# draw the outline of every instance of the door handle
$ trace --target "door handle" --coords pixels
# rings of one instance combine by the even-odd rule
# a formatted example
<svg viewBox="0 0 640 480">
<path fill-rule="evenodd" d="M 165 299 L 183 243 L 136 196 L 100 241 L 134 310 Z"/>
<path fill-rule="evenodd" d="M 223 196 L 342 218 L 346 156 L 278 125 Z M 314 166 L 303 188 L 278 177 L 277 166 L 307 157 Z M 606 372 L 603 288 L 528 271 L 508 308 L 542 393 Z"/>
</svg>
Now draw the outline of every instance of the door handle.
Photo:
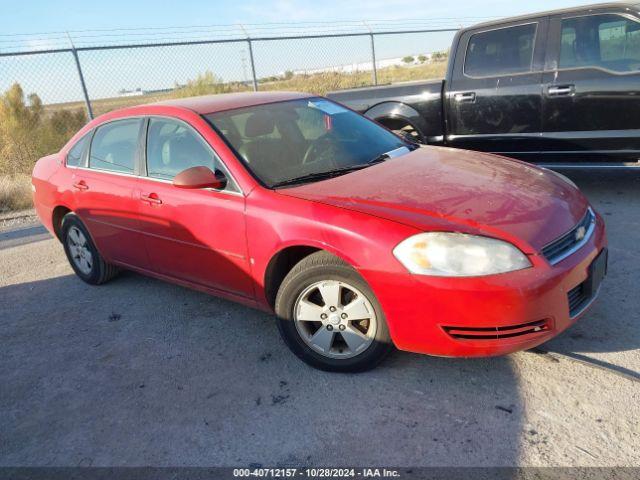
<svg viewBox="0 0 640 480">
<path fill-rule="evenodd" d="M 73 183 L 73 187 L 79 190 L 86 190 L 89 188 L 87 184 L 86 184 L 84 180 L 81 180 Z"/>
<path fill-rule="evenodd" d="M 548 86 L 548 92 L 549 96 L 569 96 L 575 94 L 575 85 L 563 85 L 561 86 Z"/>
<path fill-rule="evenodd" d="M 460 103 L 475 103 L 476 99 L 476 93 L 474 92 L 466 92 L 462 93 L 458 93 L 454 94 L 454 98 L 455 102 Z"/>
<path fill-rule="evenodd" d="M 156 193 L 151 193 L 147 195 L 141 195 L 141 200 L 150 204 L 156 204 L 158 205 L 163 203 Z"/>
</svg>

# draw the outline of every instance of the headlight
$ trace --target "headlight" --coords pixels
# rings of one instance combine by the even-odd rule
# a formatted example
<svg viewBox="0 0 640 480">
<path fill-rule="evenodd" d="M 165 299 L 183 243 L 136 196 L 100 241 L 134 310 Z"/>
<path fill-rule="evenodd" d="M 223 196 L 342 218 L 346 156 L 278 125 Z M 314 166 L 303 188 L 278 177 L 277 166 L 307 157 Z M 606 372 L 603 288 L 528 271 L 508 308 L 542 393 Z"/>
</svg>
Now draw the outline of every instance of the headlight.
<svg viewBox="0 0 640 480">
<path fill-rule="evenodd" d="M 393 251 L 394 255 L 410 272 L 416 274 L 449 277 L 468 277 L 488 275 L 508 272 L 528 268 L 531 264 L 527 257 L 517 248 L 511 244 L 503 241 L 491 238 L 466 234 L 442 232 L 428 232 L 415 235 L 399 243 Z"/>
</svg>

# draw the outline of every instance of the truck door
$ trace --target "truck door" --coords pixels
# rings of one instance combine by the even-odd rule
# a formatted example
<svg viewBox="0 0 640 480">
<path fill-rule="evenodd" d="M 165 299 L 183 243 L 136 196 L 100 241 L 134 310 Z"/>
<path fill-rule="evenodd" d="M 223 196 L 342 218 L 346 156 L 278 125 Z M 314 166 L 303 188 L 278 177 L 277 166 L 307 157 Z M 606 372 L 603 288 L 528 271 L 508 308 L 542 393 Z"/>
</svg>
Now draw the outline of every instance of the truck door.
<svg viewBox="0 0 640 480">
<path fill-rule="evenodd" d="M 544 74 L 543 127 L 545 132 L 544 159 L 550 162 L 555 161 L 581 162 L 588 161 L 637 161 L 640 156 L 640 20 L 626 10 L 623 14 L 612 7 L 595 12 L 559 15 L 551 19 L 546 70 Z"/>
<path fill-rule="evenodd" d="M 466 32 L 460 38 L 451 69 L 446 96 L 447 107 L 447 142 L 453 147 L 499 153 L 534 160 L 540 148 L 540 134 L 542 130 L 542 73 L 548 18 L 542 17 L 485 29 L 480 28 Z"/>
</svg>

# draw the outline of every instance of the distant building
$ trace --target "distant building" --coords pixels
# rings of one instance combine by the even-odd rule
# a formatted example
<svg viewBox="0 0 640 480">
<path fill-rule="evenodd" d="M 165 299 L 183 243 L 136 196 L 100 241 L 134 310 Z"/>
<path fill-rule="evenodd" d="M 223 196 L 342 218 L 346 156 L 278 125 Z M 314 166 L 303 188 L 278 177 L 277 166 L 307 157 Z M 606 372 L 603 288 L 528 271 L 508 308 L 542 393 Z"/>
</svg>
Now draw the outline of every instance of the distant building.
<svg viewBox="0 0 640 480">
<path fill-rule="evenodd" d="M 301 69 L 292 71 L 294 75 L 308 75 L 320 73 L 330 72 L 351 73 L 363 71 L 368 71 L 372 70 L 372 62 L 363 62 L 361 63 L 356 63 L 332 66 L 310 69 Z M 388 67 L 399 66 L 418 65 L 422 63 L 419 61 L 419 57 L 424 56 L 426 59 L 424 63 L 431 62 L 433 57 L 433 53 L 421 53 L 419 54 L 409 55 L 415 59 L 412 63 L 407 63 L 403 61 L 404 56 L 395 58 L 381 59 L 376 61 L 376 65 L 378 69 Z M 280 72 L 278 76 L 285 77 L 285 72 Z"/>
<path fill-rule="evenodd" d="M 118 91 L 118 96 L 123 97 L 129 97 L 138 96 L 151 95 L 170 92 L 174 90 L 173 88 L 146 90 L 141 88 L 137 88 L 134 90 L 130 90 L 122 89 Z"/>
</svg>

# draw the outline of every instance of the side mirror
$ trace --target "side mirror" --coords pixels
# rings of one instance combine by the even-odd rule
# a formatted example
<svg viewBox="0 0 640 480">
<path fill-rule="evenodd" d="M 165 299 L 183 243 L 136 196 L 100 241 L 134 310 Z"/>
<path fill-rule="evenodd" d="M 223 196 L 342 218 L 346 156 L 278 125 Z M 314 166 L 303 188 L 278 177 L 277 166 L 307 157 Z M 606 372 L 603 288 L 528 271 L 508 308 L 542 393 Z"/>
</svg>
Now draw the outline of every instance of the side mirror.
<svg viewBox="0 0 640 480">
<path fill-rule="evenodd" d="M 219 190 L 224 189 L 227 183 L 227 179 L 223 173 L 219 171 L 214 172 L 210 169 L 204 166 L 199 166 L 186 169 L 176 175 L 173 180 L 173 185 L 178 188 L 193 189 L 211 188 Z"/>
</svg>

